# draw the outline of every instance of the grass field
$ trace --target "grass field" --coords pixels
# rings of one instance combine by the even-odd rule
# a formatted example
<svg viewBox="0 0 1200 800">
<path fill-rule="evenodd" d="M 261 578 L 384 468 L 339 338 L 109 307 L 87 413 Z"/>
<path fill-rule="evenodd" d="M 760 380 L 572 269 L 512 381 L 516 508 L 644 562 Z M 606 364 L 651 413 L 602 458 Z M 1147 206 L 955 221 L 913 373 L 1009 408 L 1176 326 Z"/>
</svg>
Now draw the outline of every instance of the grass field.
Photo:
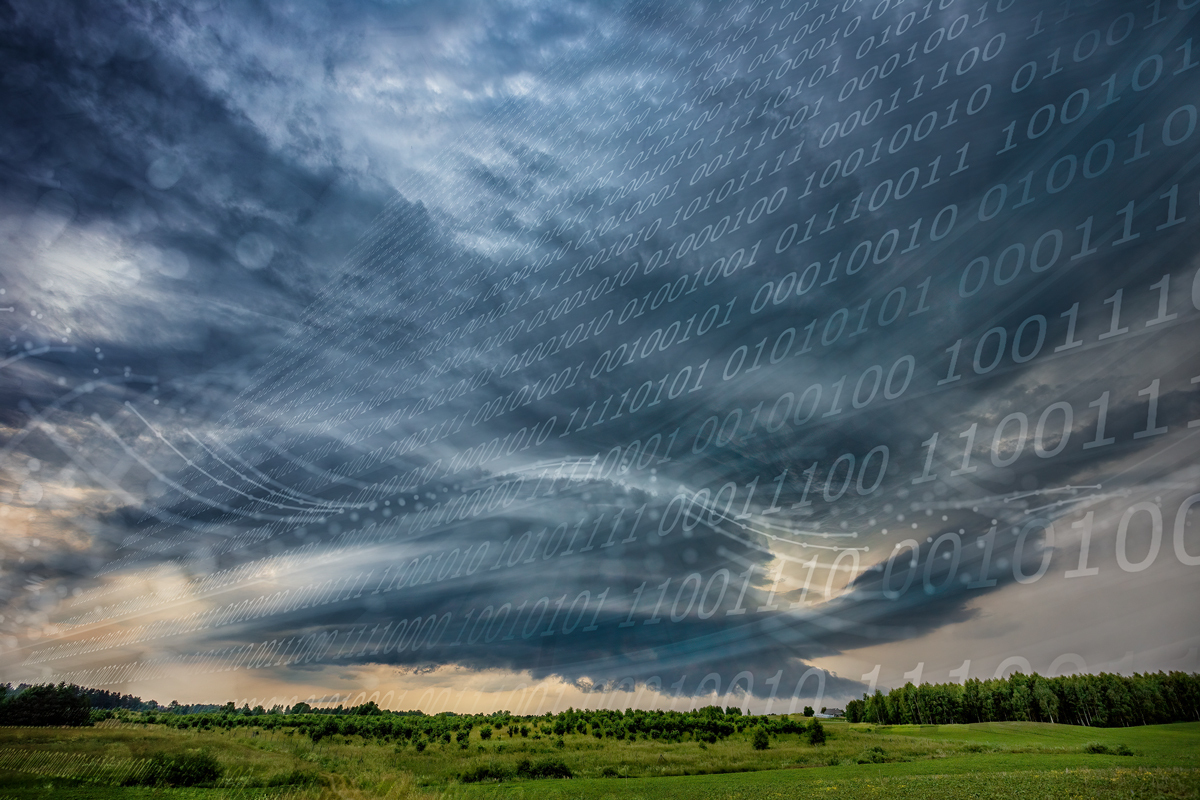
<svg viewBox="0 0 1200 800">
<path fill-rule="evenodd" d="M 480 740 L 476 730 L 466 746 L 434 744 L 423 751 L 338 735 L 314 745 L 307 737 L 242 729 L 227 731 L 186 731 L 129 723 L 76 729 L 0 728 L 0 800 L 59 798 L 86 800 L 121 797 L 218 799 L 360 797 L 520 800 L 536 798 L 690 799 L 831 797 L 872 798 L 939 798 L 1200 797 L 1200 723 L 1116 729 L 1100 729 L 1033 723 L 888 727 L 827 723 L 828 742 L 814 747 L 795 734 L 775 737 L 767 750 L 753 750 L 748 732 L 716 743 L 600 740 L 578 734 L 568 735 L 560 748 L 553 737 Z M 168 789 L 120 786 L 156 753 L 178 754 L 203 749 L 214 754 L 226 770 L 213 788 Z M 512 776 L 521 761 L 562 760 L 576 777 L 570 780 L 520 780 L 463 784 L 457 776 L 482 765 Z"/>
</svg>

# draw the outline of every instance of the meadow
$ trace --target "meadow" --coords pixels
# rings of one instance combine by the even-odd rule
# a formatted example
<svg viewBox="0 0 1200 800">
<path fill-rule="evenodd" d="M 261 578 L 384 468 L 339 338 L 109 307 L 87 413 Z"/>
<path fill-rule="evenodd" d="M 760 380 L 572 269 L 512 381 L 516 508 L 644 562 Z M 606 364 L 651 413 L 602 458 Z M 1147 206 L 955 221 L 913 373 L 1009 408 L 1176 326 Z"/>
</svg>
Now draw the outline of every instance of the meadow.
<svg viewBox="0 0 1200 800">
<path fill-rule="evenodd" d="M 110 720 L 89 728 L 0 728 L 0 800 L 35 798 L 156 798 L 317 800 L 324 797 L 469 800 L 553 798 L 696 798 L 788 798 L 809 796 L 880 798 L 1001 797 L 1200 797 L 1200 723 L 1101 729 L 1044 723 L 1013 722 L 931 726 L 884 726 L 826 721 L 826 742 L 814 745 L 802 734 L 774 734 L 767 749 L 755 750 L 750 729 L 712 743 L 702 741 L 618 740 L 574 733 L 559 737 L 503 732 L 485 741 L 475 729 L 465 741 L 435 742 L 423 747 L 335 734 L 316 741 L 293 730 L 244 727 L 221 730 L 178 729 L 139 722 L 130 714 L 127 721 Z M 201 752 L 212 755 L 223 769 L 220 778 L 201 787 L 133 786 L 157 754 L 159 760 Z M 572 779 L 532 777 L 546 764 L 564 764 Z"/>
</svg>

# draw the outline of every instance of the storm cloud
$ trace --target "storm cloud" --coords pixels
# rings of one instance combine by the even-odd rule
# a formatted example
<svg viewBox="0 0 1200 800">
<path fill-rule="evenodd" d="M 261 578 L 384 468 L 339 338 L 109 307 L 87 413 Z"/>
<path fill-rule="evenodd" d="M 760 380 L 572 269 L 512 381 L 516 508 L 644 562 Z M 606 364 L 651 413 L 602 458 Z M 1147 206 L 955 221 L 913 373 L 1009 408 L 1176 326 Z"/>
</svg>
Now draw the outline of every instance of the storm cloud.
<svg viewBox="0 0 1200 800">
<path fill-rule="evenodd" d="M 1054 23 L 1023 0 L 996 9 L 793 1 L 739 4 L 302 3 L 282 12 L 251 3 L 4 6 L 0 140 L 5 353 L 1 383 L 4 679 L 74 680 L 157 697 L 191 696 L 197 675 L 223 676 L 239 697 L 339 692 L 432 680 L 461 693 L 499 673 L 530 684 L 665 697 L 739 693 L 759 707 L 803 696 L 851 697 L 876 681 L 941 680 L 1020 667 L 1155 669 L 1195 668 L 1195 622 L 1158 619 L 1164 591 L 1195 595 L 1197 360 L 1196 111 L 1187 98 L 1195 10 L 1174 8 L 1157 23 L 1102 0 Z M 1087 621 L 1089 596 L 1114 592 L 1138 609 L 1081 649 L 1056 651 L 1067 617 L 1005 615 L 1015 596 L 1062 604 Z M 982 640 L 947 643 L 945 633 L 975 626 Z"/>
</svg>

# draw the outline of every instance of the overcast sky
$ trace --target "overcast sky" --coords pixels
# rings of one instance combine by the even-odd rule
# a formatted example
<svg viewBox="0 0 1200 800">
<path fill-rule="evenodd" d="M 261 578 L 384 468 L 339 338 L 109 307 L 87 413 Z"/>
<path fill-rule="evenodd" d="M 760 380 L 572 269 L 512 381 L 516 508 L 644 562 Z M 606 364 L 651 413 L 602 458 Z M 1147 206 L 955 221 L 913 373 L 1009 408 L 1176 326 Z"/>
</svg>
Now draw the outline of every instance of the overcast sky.
<svg viewBox="0 0 1200 800">
<path fill-rule="evenodd" d="M 6 349 L 0 362 L 0 681 L 71 680 L 169 702 L 380 701 L 394 708 L 543 711 L 569 704 L 681 707 L 709 698 L 773 711 L 912 681 L 1197 667 L 1197 457 L 1198 183 L 1191 49 L 1195 10 L 1131 11 L 1122 2 L 1083 2 L 1066 18 L 1025 0 L 989 12 L 950 2 L 556 3 L 483 2 L 52 4 L 8 2 L 1 7 L 0 324 Z"/>
</svg>

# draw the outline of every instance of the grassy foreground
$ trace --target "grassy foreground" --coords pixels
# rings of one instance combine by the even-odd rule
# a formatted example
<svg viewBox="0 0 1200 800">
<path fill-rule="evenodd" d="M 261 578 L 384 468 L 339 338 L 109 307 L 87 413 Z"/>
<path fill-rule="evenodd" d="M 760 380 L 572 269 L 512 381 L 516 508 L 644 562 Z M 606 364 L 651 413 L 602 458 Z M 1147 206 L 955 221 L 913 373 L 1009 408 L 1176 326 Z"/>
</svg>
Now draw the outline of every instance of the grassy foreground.
<svg viewBox="0 0 1200 800">
<path fill-rule="evenodd" d="M 1108 730 L 1038 723 L 882 727 L 864 724 L 827 723 L 827 743 L 815 746 L 795 734 L 776 736 L 765 751 L 752 749 L 749 732 L 716 743 L 602 740 L 569 733 L 559 747 L 555 737 L 479 739 L 477 730 L 465 744 L 432 744 L 424 750 L 336 735 L 314 745 L 309 738 L 275 730 L 185 731 L 127 722 L 81 729 L 0 728 L 0 800 L 35 798 L 163 798 L 217 799 L 360 797 L 522 800 L 529 798 L 670 798 L 689 799 L 830 797 L 871 798 L 941 798 L 1200 797 L 1200 722 Z M 224 775 L 209 788 L 159 788 L 120 786 L 155 754 L 182 754 L 204 749 L 224 766 Z M 519 763 L 527 759 L 535 764 L 552 759 L 567 764 L 575 779 L 516 779 Z M 507 776 L 502 782 L 462 783 L 459 776 L 472 772 Z"/>
</svg>

